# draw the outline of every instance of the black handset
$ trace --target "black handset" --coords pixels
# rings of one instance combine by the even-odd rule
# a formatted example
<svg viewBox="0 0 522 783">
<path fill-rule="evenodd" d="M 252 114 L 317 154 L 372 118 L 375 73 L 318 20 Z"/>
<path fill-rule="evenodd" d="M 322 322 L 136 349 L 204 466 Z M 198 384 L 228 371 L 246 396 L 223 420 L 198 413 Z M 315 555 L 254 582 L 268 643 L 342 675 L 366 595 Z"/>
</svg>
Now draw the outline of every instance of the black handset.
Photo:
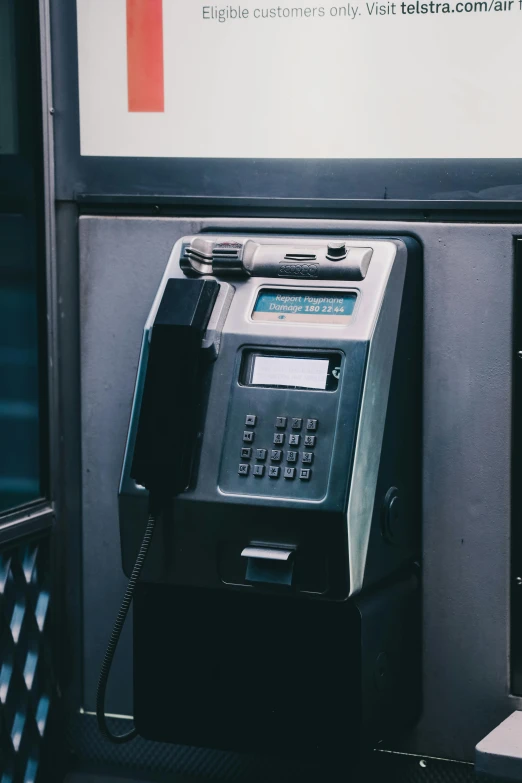
<svg viewBox="0 0 522 783">
<path fill-rule="evenodd" d="M 215 280 L 188 279 L 169 279 L 162 297 L 152 329 L 146 373 L 131 471 L 131 476 L 136 482 L 162 498 L 175 496 L 185 489 L 189 481 L 201 394 L 200 384 L 202 341 L 220 286 Z"/>
</svg>

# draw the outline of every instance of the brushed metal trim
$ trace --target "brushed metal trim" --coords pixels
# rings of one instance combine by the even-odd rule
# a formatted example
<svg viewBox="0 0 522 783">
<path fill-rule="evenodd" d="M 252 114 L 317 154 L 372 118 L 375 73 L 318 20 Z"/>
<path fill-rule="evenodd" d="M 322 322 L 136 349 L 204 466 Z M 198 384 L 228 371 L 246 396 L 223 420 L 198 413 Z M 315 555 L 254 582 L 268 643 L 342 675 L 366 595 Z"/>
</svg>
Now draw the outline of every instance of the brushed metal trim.
<svg viewBox="0 0 522 783">
<path fill-rule="evenodd" d="M 51 504 L 45 501 L 45 503 L 27 508 L 18 509 L 10 514 L 3 517 L 0 523 L 0 546 L 5 544 L 50 528 L 53 526 L 54 518 L 54 510 Z"/>
<path fill-rule="evenodd" d="M 406 268 L 406 256 L 398 249 L 387 277 L 379 313 L 370 342 L 359 419 L 347 513 L 348 552 L 350 575 L 349 597 L 356 594 L 363 588 L 366 560 L 369 543 L 386 417 L 398 326 Z"/>
<path fill-rule="evenodd" d="M 47 347 L 48 427 L 49 493 L 52 500 L 57 495 L 60 473 L 60 421 L 58 341 L 59 315 L 58 275 L 57 266 L 55 206 L 54 116 L 53 96 L 50 7 L 49 0 L 39 0 L 39 17 L 41 61 L 43 153 L 44 207 L 46 282 Z"/>
</svg>

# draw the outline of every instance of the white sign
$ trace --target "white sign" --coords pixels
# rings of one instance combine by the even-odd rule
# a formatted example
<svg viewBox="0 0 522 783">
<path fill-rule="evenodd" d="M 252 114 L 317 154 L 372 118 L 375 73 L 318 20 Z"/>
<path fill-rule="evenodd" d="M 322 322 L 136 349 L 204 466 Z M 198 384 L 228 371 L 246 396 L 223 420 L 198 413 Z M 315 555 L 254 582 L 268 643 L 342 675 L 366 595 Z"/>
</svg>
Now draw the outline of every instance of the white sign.
<svg viewBox="0 0 522 783">
<path fill-rule="evenodd" d="M 304 359 L 296 359 L 285 357 L 255 357 L 252 379 L 252 385 L 298 387 L 312 389 L 326 389 L 327 376 L 329 364 L 328 360 Z"/>
<path fill-rule="evenodd" d="M 77 0 L 78 26 L 81 145 L 82 155 L 238 158 L 522 158 L 520 41 L 522 37 L 522 0 L 403 0 L 399 2 L 332 2 L 328 0 L 243 0 L 239 3 L 212 4 L 199 0 Z"/>
</svg>

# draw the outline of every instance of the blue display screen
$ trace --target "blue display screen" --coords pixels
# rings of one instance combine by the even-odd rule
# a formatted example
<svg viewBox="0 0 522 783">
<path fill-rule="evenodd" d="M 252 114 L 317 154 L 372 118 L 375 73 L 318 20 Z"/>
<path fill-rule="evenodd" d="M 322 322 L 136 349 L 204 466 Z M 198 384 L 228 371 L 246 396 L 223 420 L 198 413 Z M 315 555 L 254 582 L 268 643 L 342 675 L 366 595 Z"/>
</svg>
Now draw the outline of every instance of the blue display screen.
<svg viewBox="0 0 522 783">
<path fill-rule="evenodd" d="M 294 289 L 262 289 L 259 293 L 252 315 L 253 320 L 303 322 L 338 324 L 350 323 L 357 298 L 356 292 L 306 291 L 301 291 Z"/>
</svg>

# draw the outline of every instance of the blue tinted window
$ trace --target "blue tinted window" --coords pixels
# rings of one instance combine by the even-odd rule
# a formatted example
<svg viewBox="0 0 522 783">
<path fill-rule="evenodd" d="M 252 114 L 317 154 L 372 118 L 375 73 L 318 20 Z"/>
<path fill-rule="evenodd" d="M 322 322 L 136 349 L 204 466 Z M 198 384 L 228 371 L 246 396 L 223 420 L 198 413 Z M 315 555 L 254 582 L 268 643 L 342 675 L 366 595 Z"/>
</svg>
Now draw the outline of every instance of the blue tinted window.
<svg viewBox="0 0 522 783">
<path fill-rule="evenodd" d="M 35 499 L 40 495 L 39 436 L 39 395 L 37 290 L 34 266 L 34 244 L 31 240 L 31 227 L 28 221 L 21 216 L 0 214 L 0 512 Z"/>
<path fill-rule="evenodd" d="M 0 0 L 0 514 L 35 500 L 45 494 L 46 484 L 41 456 L 42 452 L 46 384 L 42 368 L 45 364 L 45 355 L 44 270 L 43 216 L 41 98 L 39 65 L 37 4 Z"/>
</svg>

